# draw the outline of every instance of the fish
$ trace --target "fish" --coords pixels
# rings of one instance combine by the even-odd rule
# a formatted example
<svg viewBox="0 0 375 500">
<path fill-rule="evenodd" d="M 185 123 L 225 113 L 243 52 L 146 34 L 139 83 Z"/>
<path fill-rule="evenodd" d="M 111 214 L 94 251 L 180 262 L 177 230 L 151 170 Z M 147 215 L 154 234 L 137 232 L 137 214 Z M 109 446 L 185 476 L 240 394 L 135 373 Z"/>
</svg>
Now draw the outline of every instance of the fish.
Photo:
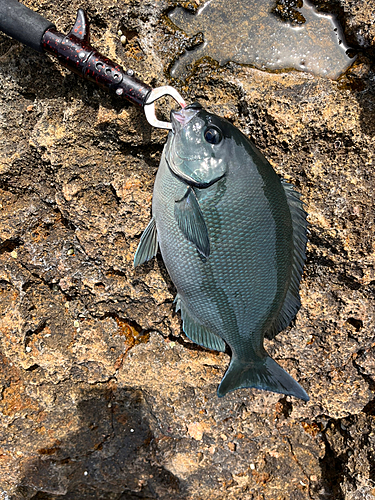
<svg viewBox="0 0 375 500">
<path fill-rule="evenodd" d="M 152 218 L 142 235 L 134 259 L 134 267 L 141 265 L 155 256 L 159 247 L 167 270 L 177 290 L 175 311 L 181 311 L 182 327 L 187 337 L 200 346 L 220 352 L 231 351 L 231 360 L 217 391 L 219 397 L 240 388 L 255 388 L 293 396 L 308 402 L 309 397 L 305 391 L 265 350 L 264 338 L 271 339 L 290 324 L 301 306 L 299 288 L 304 266 L 307 237 L 307 216 L 299 195 L 290 184 L 279 177 L 264 156 L 242 132 L 228 121 L 206 110 L 198 103 L 193 103 L 180 110 L 171 112 L 172 127 L 165 146 L 155 180 L 152 205 Z"/>
</svg>

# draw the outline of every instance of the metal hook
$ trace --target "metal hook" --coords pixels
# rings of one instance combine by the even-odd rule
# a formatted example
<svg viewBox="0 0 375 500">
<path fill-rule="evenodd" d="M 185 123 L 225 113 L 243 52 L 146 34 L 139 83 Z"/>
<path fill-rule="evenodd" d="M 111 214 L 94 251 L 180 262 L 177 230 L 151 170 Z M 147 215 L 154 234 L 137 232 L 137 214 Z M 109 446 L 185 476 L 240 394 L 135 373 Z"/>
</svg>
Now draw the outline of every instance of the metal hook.
<svg viewBox="0 0 375 500">
<path fill-rule="evenodd" d="M 171 130 L 172 126 L 170 122 L 160 121 L 156 118 L 155 109 L 155 101 L 167 95 L 173 98 L 182 108 L 186 107 L 186 103 L 182 97 L 174 87 L 168 86 L 163 86 L 153 89 L 148 95 L 144 105 L 144 109 L 145 115 L 147 120 L 153 127 L 166 129 Z"/>
</svg>

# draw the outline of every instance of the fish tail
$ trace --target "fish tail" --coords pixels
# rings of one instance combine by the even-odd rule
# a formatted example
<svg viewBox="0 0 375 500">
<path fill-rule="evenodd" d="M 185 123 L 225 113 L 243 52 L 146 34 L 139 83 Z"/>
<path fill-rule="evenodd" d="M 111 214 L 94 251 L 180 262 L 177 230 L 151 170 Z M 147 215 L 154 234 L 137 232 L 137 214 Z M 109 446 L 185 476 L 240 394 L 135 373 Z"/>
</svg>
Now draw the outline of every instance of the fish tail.
<svg viewBox="0 0 375 500">
<path fill-rule="evenodd" d="M 308 402 L 309 397 L 303 388 L 279 365 L 269 356 L 254 361 L 248 362 L 241 361 L 232 355 L 231 363 L 220 384 L 217 393 L 220 398 L 227 393 L 236 389 L 243 388 L 250 388 L 252 387 L 287 395 L 291 395 Z"/>
</svg>

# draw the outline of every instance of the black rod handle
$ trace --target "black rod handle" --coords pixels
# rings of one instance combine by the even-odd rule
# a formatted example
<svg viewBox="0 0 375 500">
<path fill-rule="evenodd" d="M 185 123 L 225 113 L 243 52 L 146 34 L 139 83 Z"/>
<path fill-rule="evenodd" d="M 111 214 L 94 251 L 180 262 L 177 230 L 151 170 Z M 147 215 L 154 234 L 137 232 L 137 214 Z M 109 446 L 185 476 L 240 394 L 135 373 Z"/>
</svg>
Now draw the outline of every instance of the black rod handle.
<svg viewBox="0 0 375 500">
<path fill-rule="evenodd" d="M 79 9 L 77 13 L 77 17 L 74 25 L 70 32 L 66 35 L 60 33 L 54 28 L 49 29 L 43 34 L 42 45 L 44 50 L 57 58 L 61 64 L 85 79 L 89 80 L 106 89 L 113 92 L 119 97 L 129 100 L 135 104 L 143 106 L 152 88 L 140 80 L 134 77 L 134 72 L 131 70 L 125 70 L 120 66 L 100 53 L 90 45 L 90 40 L 89 25 L 87 17 L 83 10 Z"/>
<path fill-rule="evenodd" d="M 15 39 L 39 52 L 43 52 L 41 41 L 44 34 L 47 29 L 54 27 L 54 24 L 47 20 L 37 13 L 31 10 L 16 0 L 0 0 L 0 30 Z"/>
<path fill-rule="evenodd" d="M 86 15 L 82 8 L 78 10 L 75 23 L 70 32 L 66 35 L 58 32 L 53 24 L 35 12 L 27 8 L 16 0 L 0 0 L 0 30 L 15 39 L 40 52 L 47 52 L 56 57 L 60 63 L 83 78 L 91 81 L 99 86 L 115 93 L 117 97 L 123 98 L 143 107 L 152 88 L 135 77 L 132 70 L 126 70 L 100 53 L 90 45 L 89 23 Z"/>
</svg>

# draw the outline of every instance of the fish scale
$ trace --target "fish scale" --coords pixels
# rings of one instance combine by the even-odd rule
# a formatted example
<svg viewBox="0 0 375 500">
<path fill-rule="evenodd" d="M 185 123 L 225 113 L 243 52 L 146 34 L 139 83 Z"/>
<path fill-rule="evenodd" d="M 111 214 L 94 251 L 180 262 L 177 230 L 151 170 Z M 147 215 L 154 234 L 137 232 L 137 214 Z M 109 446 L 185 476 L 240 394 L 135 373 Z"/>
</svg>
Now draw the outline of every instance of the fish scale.
<svg viewBox="0 0 375 500">
<path fill-rule="evenodd" d="M 246 137 L 231 124 L 193 104 L 178 112 L 172 112 L 172 130 L 164 150 L 155 181 L 153 200 L 153 219 L 142 237 L 135 259 L 135 266 L 152 257 L 157 251 L 157 241 L 168 272 L 177 290 L 177 310 L 181 310 L 184 331 L 189 338 L 207 348 L 224 351 L 228 344 L 232 354 L 231 363 L 218 389 L 219 397 L 237 388 L 254 387 L 292 395 L 308 401 L 308 396 L 299 384 L 268 356 L 263 346 L 264 336 L 272 337 L 290 322 L 300 307 L 298 287 L 301 278 L 306 242 L 306 215 L 297 195 L 289 185 L 281 182 L 269 163 Z M 207 130 L 210 141 L 206 140 Z"/>
</svg>

